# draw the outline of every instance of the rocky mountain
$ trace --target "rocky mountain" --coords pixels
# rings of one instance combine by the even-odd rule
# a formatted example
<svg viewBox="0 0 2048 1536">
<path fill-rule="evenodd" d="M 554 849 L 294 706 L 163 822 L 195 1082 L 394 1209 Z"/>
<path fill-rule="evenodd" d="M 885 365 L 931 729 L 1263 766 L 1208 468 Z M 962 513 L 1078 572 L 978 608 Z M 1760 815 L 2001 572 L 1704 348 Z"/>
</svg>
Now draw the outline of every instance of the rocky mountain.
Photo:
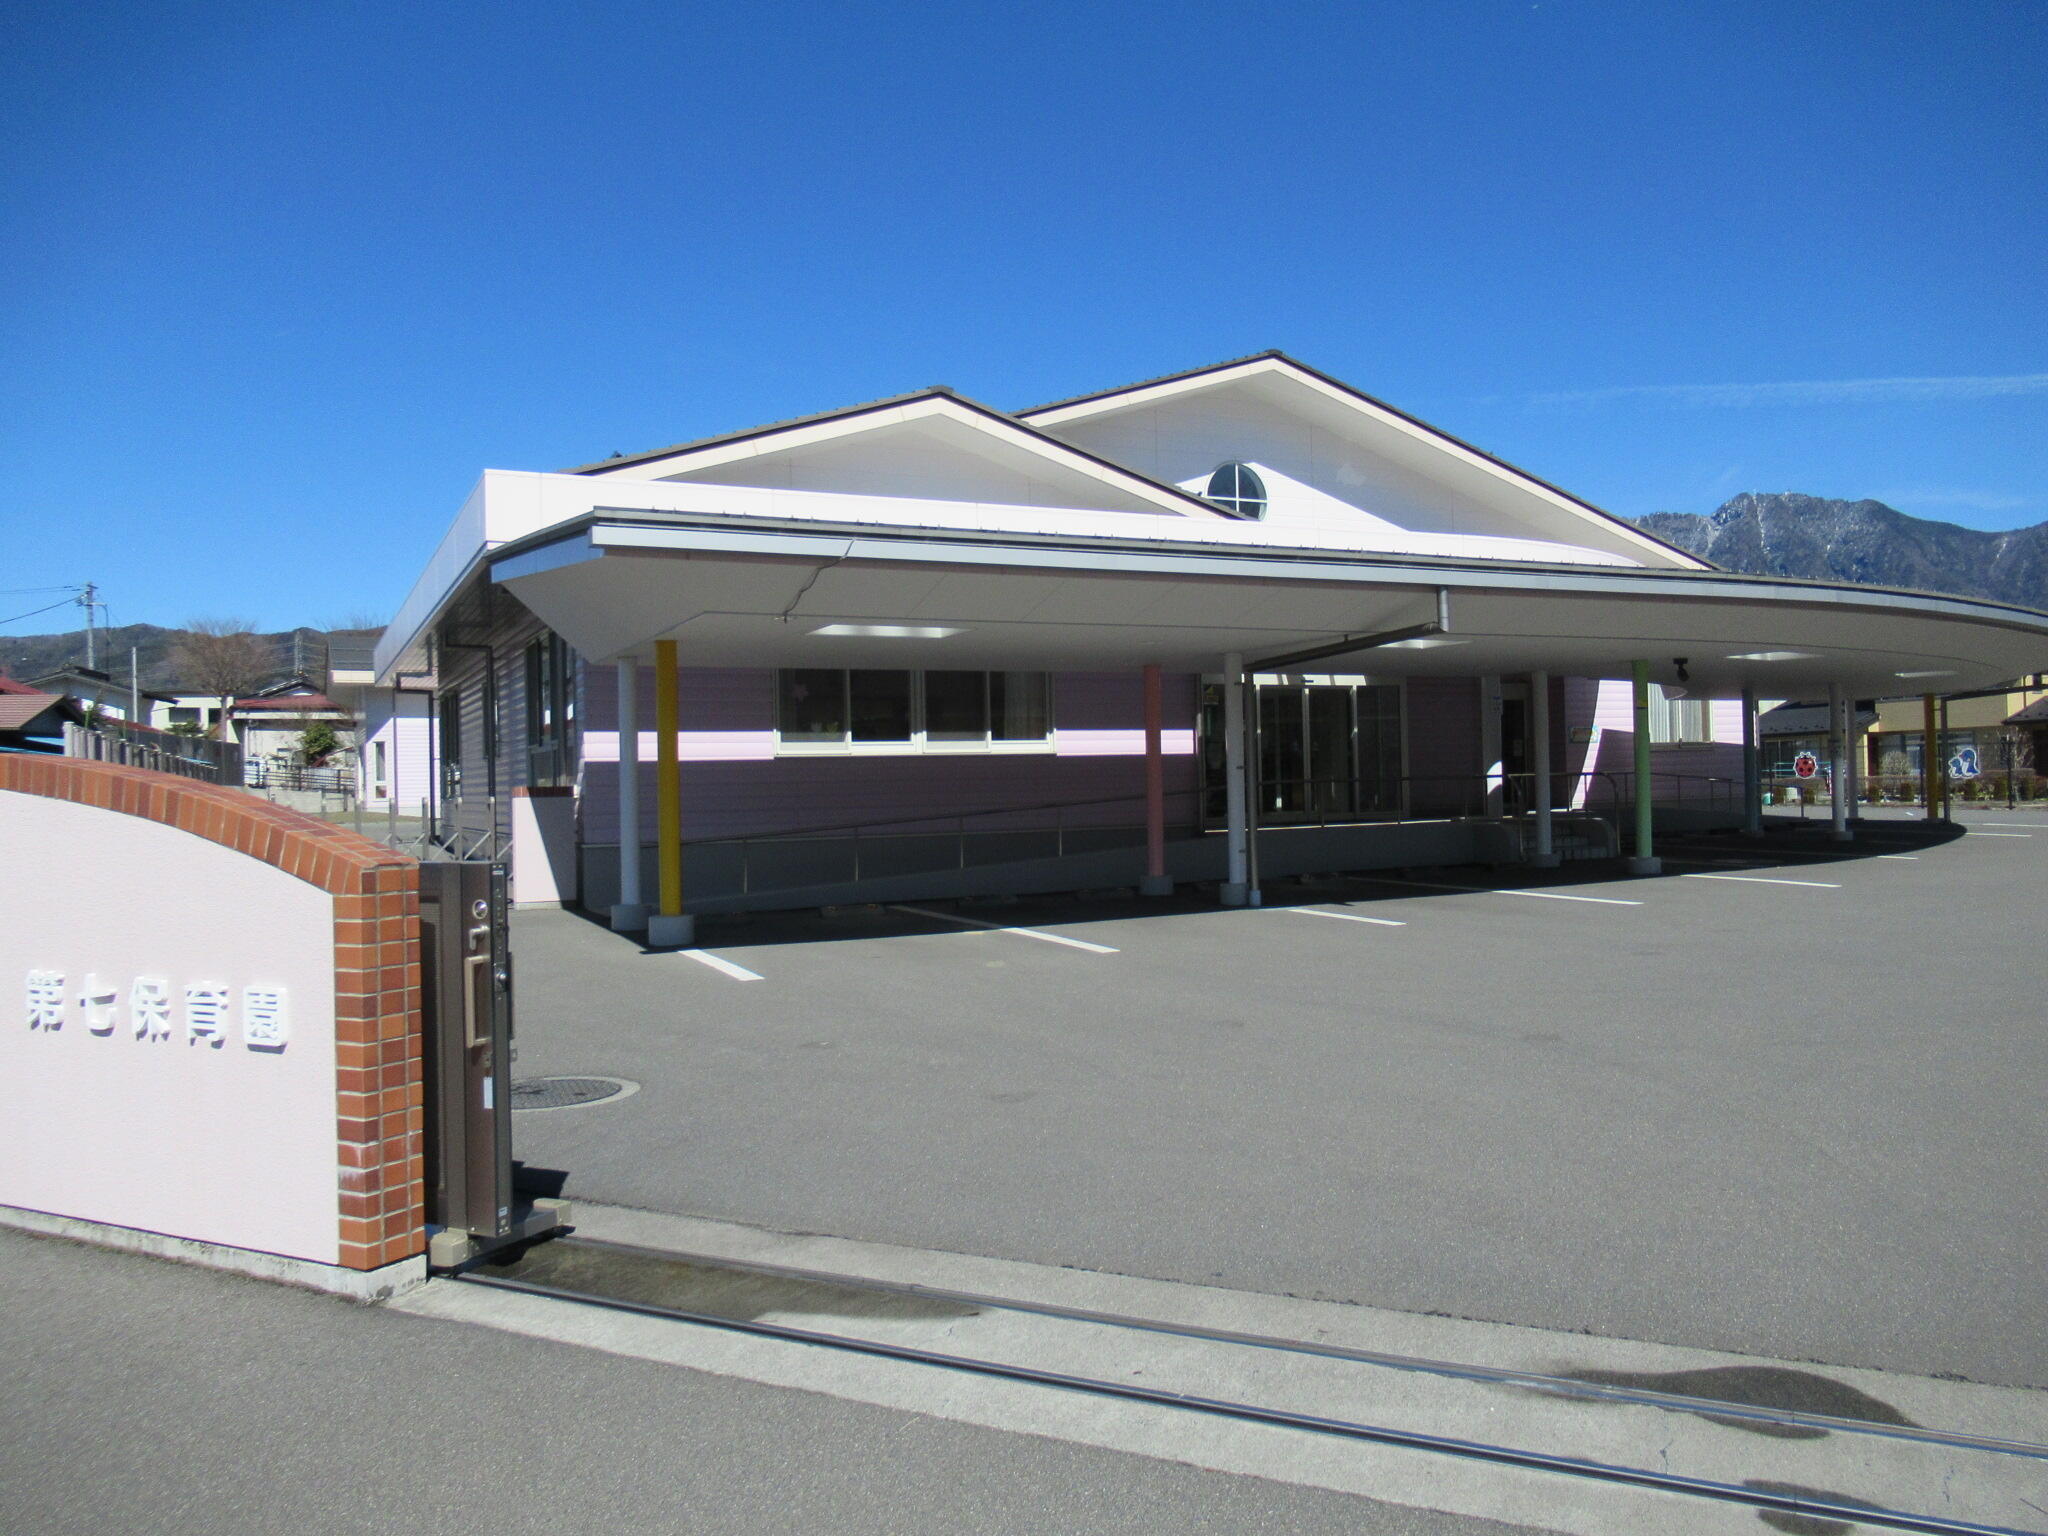
<svg viewBox="0 0 2048 1536">
<path fill-rule="evenodd" d="M 2048 609 L 2048 522 L 2005 532 L 1988 532 L 1910 516 L 1874 500 L 1834 500 L 1793 493 L 1742 493 L 1708 515 L 1661 512 L 1635 519 L 1644 530 L 1727 569 L 1751 573 L 1834 580 L 1985 598 Z"/>
<path fill-rule="evenodd" d="M 178 674 L 178 650 L 187 631 L 145 624 L 98 630 L 95 642 L 96 664 L 124 686 L 129 681 L 131 646 L 135 651 L 142 687 L 164 693 L 193 691 Z M 69 664 L 84 664 L 86 652 L 84 631 L 76 629 L 67 632 L 36 635 L 0 635 L 0 673 L 25 681 L 53 672 Z M 318 629 L 303 627 L 260 637 L 275 659 L 274 681 L 302 673 L 317 681 L 324 677 L 330 633 Z M 333 631 L 334 638 L 356 641 L 374 637 L 375 631 Z"/>
</svg>

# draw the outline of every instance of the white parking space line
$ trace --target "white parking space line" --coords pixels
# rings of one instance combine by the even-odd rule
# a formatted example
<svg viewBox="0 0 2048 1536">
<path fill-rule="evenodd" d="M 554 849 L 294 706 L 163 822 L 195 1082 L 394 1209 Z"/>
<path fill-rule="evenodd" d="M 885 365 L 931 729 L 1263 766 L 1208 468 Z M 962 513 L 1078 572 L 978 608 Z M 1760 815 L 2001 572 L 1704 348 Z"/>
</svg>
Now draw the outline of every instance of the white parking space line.
<svg viewBox="0 0 2048 1536">
<path fill-rule="evenodd" d="M 2027 838 L 2032 836 L 2032 832 L 2019 832 L 1996 830 L 1988 830 L 1972 828 L 1967 835 L 1972 836 Z"/>
<path fill-rule="evenodd" d="M 1114 948 L 1030 928 L 1011 926 L 915 906 L 897 904 L 891 909 L 960 925 L 1010 934 L 1099 954 L 1114 954 L 1120 952 Z"/>
<path fill-rule="evenodd" d="M 1917 861 L 1919 856 L 1911 855 L 1887 854 L 1876 855 L 1877 858 L 1882 859 L 1910 861 Z"/>
<path fill-rule="evenodd" d="M 1643 904 L 1639 899 L 1606 898 L 1532 889 L 1479 887 L 1433 882 L 1368 877 L 1371 883 L 1470 893 L 1533 897 L 1542 899 L 1610 905 L 1639 906 Z"/>
<path fill-rule="evenodd" d="M 1837 883 L 1742 875 L 1699 873 L 1687 873 L 1681 878 L 1733 881 L 1814 888 L 1837 889 L 1842 887 Z"/>
<path fill-rule="evenodd" d="M 1275 912 L 1288 912 L 1382 926 L 1406 926 L 1405 921 L 1388 919 L 1347 912 L 1327 911 L 1312 907 L 1274 907 L 1262 909 Z"/>
<path fill-rule="evenodd" d="M 717 955 L 698 949 L 686 949 L 679 952 L 688 958 L 739 981 L 760 981 L 764 979 L 761 975 Z"/>
</svg>

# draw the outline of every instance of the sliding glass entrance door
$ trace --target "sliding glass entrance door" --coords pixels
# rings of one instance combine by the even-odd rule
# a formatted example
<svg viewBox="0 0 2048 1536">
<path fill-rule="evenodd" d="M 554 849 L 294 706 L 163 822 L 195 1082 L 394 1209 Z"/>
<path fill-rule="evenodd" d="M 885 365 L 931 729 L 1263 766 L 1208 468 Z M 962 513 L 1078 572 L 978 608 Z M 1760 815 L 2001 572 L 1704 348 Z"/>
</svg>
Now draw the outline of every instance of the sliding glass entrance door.
<svg viewBox="0 0 2048 1536">
<path fill-rule="evenodd" d="M 1278 685 L 1258 686 L 1259 821 L 1271 825 L 1329 822 L 1397 813 L 1401 803 L 1400 695 L 1398 685 Z M 1224 811 L 1224 761 L 1222 689 L 1214 684 L 1204 690 L 1202 758 L 1206 818 L 1219 825 Z"/>
</svg>

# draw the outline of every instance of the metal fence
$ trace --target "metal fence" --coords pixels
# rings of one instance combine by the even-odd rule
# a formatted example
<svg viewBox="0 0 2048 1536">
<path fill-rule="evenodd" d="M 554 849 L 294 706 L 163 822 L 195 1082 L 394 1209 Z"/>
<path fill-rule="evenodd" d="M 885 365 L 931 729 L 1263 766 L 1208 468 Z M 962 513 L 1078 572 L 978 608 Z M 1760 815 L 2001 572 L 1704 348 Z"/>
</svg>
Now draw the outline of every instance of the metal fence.
<svg viewBox="0 0 2048 1536">
<path fill-rule="evenodd" d="M 102 719 L 91 725 L 65 724 L 62 751 L 68 757 L 140 767 L 209 782 L 234 785 L 243 783 L 243 753 L 238 743 L 178 735 L 119 720 Z"/>
<path fill-rule="evenodd" d="M 330 793 L 353 799 L 355 792 L 355 772 L 351 765 L 305 765 L 266 759 L 255 759 L 247 762 L 244 769 L 243 783 L 247 788 Z"/>
<path fill-rule="evenodd" d="M 420 801 L 416 812 L 402 812 L 395 799 L 389 800 L 380 812 L 366 814 L 359 799 L 355 803 L 350 820 L 355 832 L 423 861 L 502 860 L 510 856 L 510 838 L 496 830 L 498 797 L 490 796 L 480 802 L 486 819 L 484 826 L 472 826 L 445 820 L 430 801 Z"/>
</svg>

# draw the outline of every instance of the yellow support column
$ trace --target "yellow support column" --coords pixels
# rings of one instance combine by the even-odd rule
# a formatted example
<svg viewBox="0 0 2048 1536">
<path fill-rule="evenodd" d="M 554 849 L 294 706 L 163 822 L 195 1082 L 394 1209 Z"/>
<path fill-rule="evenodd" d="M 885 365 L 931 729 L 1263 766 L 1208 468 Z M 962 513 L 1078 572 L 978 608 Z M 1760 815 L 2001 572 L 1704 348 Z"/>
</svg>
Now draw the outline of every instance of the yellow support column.
<svg viewBox="0 0 2048 1536">
<path fill-rule="evenodd" d="M 683 882 L 681 832 L 681 792 L 678 749 L 678 683 L 677 646 L 673 639 L 654 642 L 654 659 L 657 748 L 657 811 L 659 911 L 649 919 L 648 944 L 656 948 L 688 946 L 694 941 L 693 920 L 683 913 Z"/>
</svg>

